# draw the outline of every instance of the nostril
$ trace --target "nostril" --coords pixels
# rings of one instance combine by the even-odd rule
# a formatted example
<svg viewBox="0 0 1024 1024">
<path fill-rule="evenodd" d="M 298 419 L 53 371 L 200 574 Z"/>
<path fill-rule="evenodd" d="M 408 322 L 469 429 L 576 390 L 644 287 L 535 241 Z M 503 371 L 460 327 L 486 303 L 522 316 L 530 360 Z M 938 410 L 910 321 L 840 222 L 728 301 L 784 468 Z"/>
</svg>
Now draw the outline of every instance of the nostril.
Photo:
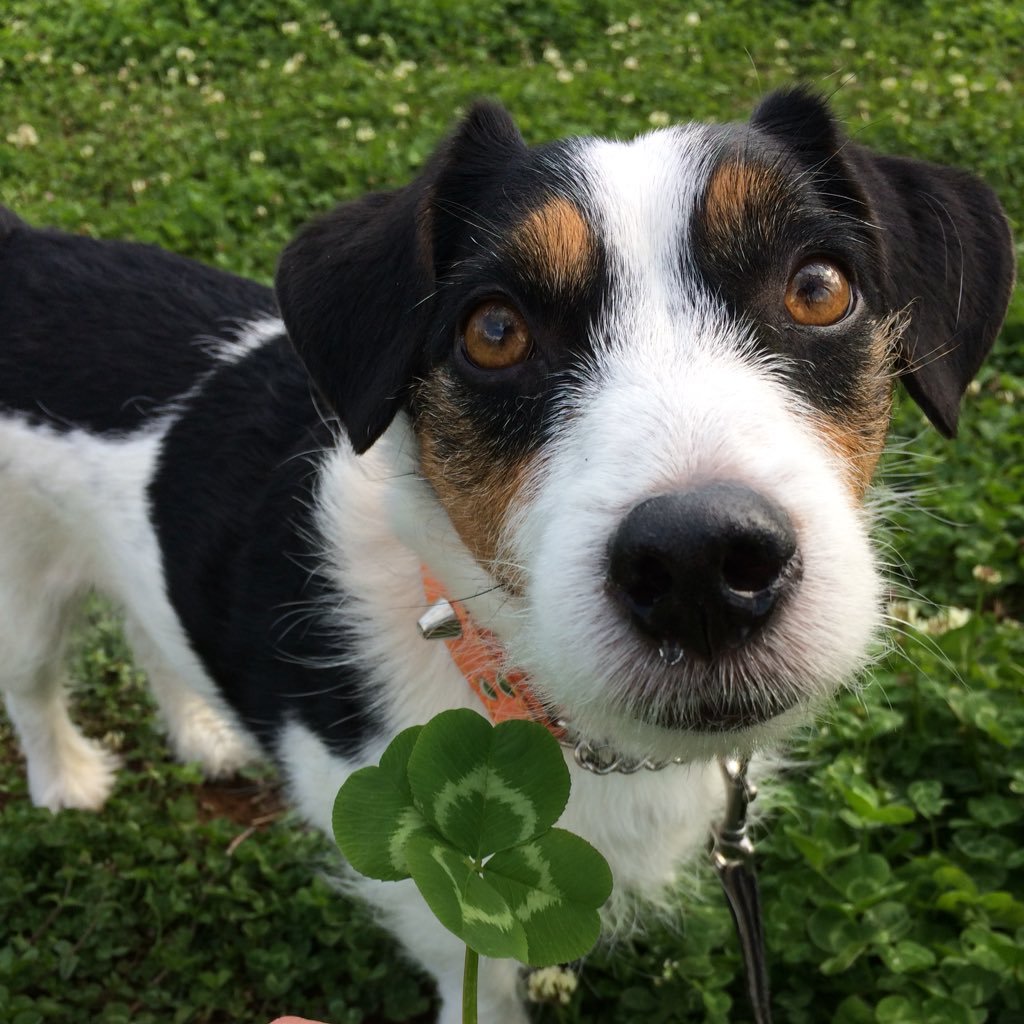
<svg viewBox="0 0 1024 1024">
<path fill-rule="evenodd" d="M 768 550 L 764 544 L 757 541 L 742 541 L 733 543 L 725 553 L 721 569 L 723 582 L 727 588 L 739 594 L 752 595 L 771 589 L 779 580 L 793 555 L 793 551 Z"/>
</svg>

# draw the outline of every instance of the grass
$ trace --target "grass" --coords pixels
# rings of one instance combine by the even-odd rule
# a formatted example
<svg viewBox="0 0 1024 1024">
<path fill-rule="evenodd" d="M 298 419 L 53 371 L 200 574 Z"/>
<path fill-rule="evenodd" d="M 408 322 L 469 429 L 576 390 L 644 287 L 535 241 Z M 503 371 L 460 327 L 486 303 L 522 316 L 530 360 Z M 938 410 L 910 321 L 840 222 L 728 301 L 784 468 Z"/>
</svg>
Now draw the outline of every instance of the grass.
<svg viewBox="0 0 1024 1024">
<path fill-rule="evenodd" d="M 1012 2 L 694 2 L 677 8 L 651 2 L 487 0 L 365 0 L 361 3 L 243 0 L 8 0 L 0 17 L 0 199 L 31 221 L 94 234 L 147 240 L 269 281 L 276 254 L 298 224 L 337 200 L 408 179 L 459 110 L 475 95 L 496 95 L 513 110 L 530 142 L 576 132 L 627 135 L 670 120 L 744 118 L 764 90 L 801 79 L 826 90 L 858 139 L 875 147 L 971 167 L 998 189 L 1018 233 L 1024 225 L 1024 124 L 1019 4 Z M 904 590 L 919 595 L 901 613 L 927 630 L 901 629 L 864 689 L 846 695 L 819 729 L 801 739 L 759 843 L 777 1020 L 795 1024 L 1024 1023 L 1024 631 L 1024 412 L 1024 300 L 1018 290 L 1009 322 L 969 401 L 957 442 L 940 442 L 908 401 L 899 411 L 884 480 L 915 499 L 898 502 L 884 529 Z M 265 772 L 216 788 L 168 760 L 143 688 L 105 608 L 96 605 L 75 656 L 78 713 L 90 732 L 119 747 L 127 768 L 105 813 L 51 815 L 29 807 L 13 736 L 0 724 L 0 1018 L 13 1024 L 267 1021 L 286 1009 L 338 1023 L 430 1020 L 430 987 L 398 961 L 389 940 L 324 880 L 330 851 L 281 810 Z M 636 943 L 588 961 L 572 1003 L 541 1010 L 545 1022 L 748 1022 L 731 925 L 712 882 L 704 880 L 704 898 Z"/>
</svg>

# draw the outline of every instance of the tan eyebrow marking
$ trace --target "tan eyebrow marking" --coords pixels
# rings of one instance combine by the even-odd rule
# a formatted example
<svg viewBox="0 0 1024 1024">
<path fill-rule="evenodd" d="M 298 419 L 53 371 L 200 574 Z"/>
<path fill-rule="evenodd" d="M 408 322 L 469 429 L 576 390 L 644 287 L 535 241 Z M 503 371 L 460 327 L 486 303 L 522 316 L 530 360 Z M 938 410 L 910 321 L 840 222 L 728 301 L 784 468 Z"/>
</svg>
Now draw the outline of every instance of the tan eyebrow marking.
<svg viewBox="0 0 1024 1024">
<path fill-rule="evenodd" d="M 555 197 L 528 215 L 515 231 L 512 240 L 531 275 L 547 283 L 556 291 L 571 291 L 584 286 L 596 260 L 596 245 L 590 228 L 578 210 L 567 199 Z"/>
<path fill-rule="evenodd" d="M 736 233 L 748 218 L 770 211 L 779 197 L 785 193 L 785 181 L 776 169 L 756 164 L 730 160 L 719 165 L 712 174 L 705 193 L 704 212 L 707 227 L 712 234 L 726 238 Z"/>
</svg>

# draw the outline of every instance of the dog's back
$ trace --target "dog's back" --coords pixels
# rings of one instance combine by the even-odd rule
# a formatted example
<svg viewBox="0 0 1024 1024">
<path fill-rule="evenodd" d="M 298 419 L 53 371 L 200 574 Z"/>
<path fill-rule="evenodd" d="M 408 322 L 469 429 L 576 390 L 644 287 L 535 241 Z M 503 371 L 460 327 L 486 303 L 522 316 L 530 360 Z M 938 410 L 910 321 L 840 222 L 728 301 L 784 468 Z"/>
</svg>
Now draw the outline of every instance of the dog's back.
<svg viewBox="0 0 1024 1024">
<path fill-rule="evenodd" d="M 79 428 L 102 434 L 123 434 L 137 429 L 171 400 L 188 390 L 214 361 L 218 337 L 226 344 L 243 323 L 274 314 L 275 304 L 270 288 L 148 245 L 97 240 L 28 226 L 10 211 L 0 207 L 0 378 L 3 382 L 0 406 L 61 430 Z"/>
</svg>

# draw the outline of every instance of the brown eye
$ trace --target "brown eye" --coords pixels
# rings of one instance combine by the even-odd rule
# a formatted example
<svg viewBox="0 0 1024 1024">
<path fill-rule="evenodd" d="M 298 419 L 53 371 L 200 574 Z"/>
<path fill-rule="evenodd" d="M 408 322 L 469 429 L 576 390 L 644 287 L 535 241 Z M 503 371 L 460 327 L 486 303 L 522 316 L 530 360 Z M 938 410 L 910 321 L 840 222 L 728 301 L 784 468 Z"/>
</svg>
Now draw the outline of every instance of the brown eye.
<svg viewBox="0 0 1024 1024">
<path fill-rule="evenodd" d="M 789 281 L 785 296 L 785 306 L 793 320 L 799 324 L 809 326 L 829 326 L 838 322 L 849 312 L 852 301 L 852 290 L 848 279 L 835 264 L 825 260 L 813 260 L 800 267 Z"/>
<path fill-rule="evenodd" d="M 532 349 L 532 340 L 524 318 L 516 309 L 497 301 L 486 301 L 474 309 L 464 327 L 463 338 L 466 354 L 475 365 L 486 370 L 497 370 L 507 368 L 522 362 L 528 358 Z"/>
</svg>

